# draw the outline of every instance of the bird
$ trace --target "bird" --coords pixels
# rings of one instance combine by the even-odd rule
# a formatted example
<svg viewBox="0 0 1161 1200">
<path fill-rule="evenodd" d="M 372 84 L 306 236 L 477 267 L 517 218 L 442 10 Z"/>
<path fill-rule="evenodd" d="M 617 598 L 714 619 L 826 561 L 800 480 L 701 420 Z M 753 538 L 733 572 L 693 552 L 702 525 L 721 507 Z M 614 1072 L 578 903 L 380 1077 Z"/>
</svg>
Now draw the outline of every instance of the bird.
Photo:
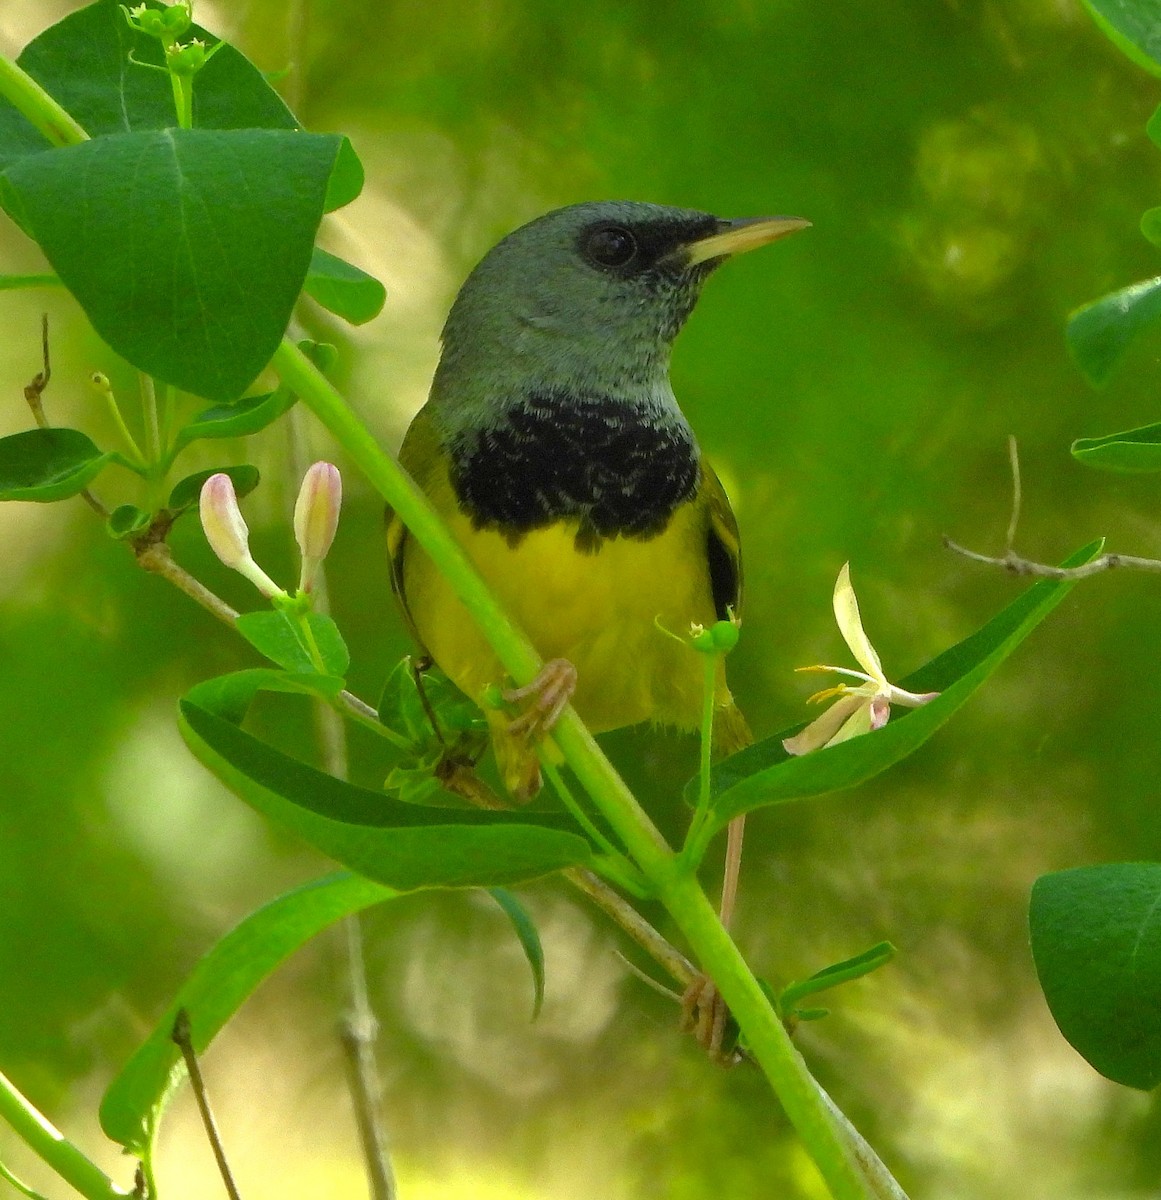
<svg viewBox="0 0 1161 1200">
<path fill-rule="evenodd" d="M 546 662 L 533 685 L 506 690 L 510 700 L 531 702 L 521 718 L 491 708 L 486 715 L 501 777 L 515 800 L 525 801 L 540 787 L 537 741 L 569 700 L 594 734 L 645 722 L 689 730 L 700 725 L 704 684 L 703 661 L 674 635 L 741 615 L 742 577 L 739 531 L 729 500 L 677 402 L 669 377 L 671 348 L 710 274 L 727 259 L 809 226 L 797 216 L 723 219 L 701 211 L 635 201 L 596 201 L 556 209 L 523 225 L 496 244 L 470 273 L 449 311 L 430 395 L 405 432 L 399 460 L 450 527 L 479 572 Z M 414 639 L 463 693 L 475 700 L 506 677 L 501 663 L 426 553 L 390 511 L 387 537 L 393 588 Z M 714 685 L 715 750 L 724 755 L 743 748 L 752 738 L 719 664 Z"/>
</svg>

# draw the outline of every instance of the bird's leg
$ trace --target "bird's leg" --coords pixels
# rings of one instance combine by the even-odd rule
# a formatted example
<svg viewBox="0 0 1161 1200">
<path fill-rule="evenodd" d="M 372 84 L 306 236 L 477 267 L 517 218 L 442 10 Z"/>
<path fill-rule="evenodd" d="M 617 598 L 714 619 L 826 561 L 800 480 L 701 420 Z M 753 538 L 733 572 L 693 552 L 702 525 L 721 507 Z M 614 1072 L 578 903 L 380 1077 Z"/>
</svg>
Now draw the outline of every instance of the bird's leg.
<svg viewBox="0 0 1161 1200">
<path fill-rule="evenodd" d="M 511 722 L 507 730 L 511 736 L 524 738 L 530 741 L 550 731 L 571 699 L 576 688 L 577 672 L 572 663 L 562 657 L 547 661 L 533 680 L 525 686 L 506 690 L 502 693 L 504 701 L 511 703 L 529 701 L 523 713 Z"/>
<path fill-rule="evenodd" d="M 692 1032 L 696 1040 L 713 1061 L 725 1066 L 737 1065 L 742 1056 L 735 1050 L 723 1053 L 723 1043 L 730 1012 L 713 981 L 702 973 L 687 988 L 682 997 L 681 1012 L 681 1028 L 683 1032 Z M 735 906 L 743 844 L 745 817 L 742 813 L 728 824 L 725 863 L 719 917 L 724 928 L 729 929 Z"/>
</svg>

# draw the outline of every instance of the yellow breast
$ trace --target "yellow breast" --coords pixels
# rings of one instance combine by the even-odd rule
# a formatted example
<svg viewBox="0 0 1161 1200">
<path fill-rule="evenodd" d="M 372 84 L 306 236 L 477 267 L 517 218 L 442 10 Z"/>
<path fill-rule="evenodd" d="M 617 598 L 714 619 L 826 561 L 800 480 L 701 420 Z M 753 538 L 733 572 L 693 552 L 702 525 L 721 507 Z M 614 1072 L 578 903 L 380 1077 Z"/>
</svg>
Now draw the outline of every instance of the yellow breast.
<svg viewBox="0 0 1161 1200">
<path fill-rule="evenodd" d="M 580 553 L 575 547 L 576 521 L 564 522 L 526 533 L 513 545 L 498 531 L 476 529 L 458 507 L 445 476 L 428 492 L 486 581 L 544 658 L 564 657 L 576 666 L 578 682 L 573 704 L 594 733 L 648 720 L 688 728 L 697 725 L 701 707 L 704 669 L 699 655 L 663 631 L 685 636 L 692 622 L 708 625 L 715 621 L 706 551 L 710 515 L 697 499 L 678 508 L 662 532 L 646 540 L 622 537 L 605 539 L 595 553 Z M 467 695 L 477 698 L 488 685 L 504 679 L 503 669 L 465 610 L 420 547 L 410 540 L 405 549 L 403 580 L 407 607 L 427 651 Z M 723 675 L 719 684 L 719 704 L 728 700 Z"/>
</svg>

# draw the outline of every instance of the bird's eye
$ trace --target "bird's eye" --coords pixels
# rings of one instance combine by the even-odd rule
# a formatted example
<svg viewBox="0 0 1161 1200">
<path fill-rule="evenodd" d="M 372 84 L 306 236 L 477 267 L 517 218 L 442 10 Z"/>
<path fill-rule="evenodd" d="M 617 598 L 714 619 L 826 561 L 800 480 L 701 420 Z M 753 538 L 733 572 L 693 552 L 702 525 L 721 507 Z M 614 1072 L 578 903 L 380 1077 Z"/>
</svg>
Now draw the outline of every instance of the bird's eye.
<svg viewBox="0 0 1161 1200">
<path fill-rule="evenodd" d="M 595 264 L 602 267 L 618 268 L 627 265 L 636 256 L 638 248 L 636 237 L 627 229 L 620 226 L 603 226 L 587 234 L 582 245 L 586 256 Z"/>
</svg>

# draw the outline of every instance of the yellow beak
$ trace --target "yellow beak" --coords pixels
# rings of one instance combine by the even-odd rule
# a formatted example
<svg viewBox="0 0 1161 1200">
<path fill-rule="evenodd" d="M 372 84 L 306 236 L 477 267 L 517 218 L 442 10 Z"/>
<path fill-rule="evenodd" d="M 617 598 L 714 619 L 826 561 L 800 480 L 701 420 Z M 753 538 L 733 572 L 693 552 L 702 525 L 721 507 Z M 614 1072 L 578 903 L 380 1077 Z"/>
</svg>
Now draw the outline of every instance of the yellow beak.
<svg viewBox="0 0 1161 1200">
<path fill-rule="evenodd" d="M 717 232 L 688 244 L 678 253 L 684 253 L 686 266 L 693 266 L 712 259 L 730 256 L 760 247 L 799 230 L 810 227 L 812 223 L 804 218 L 784 216 L 747 218 L 721 222 L 724 227 Z"/>
</svg>

